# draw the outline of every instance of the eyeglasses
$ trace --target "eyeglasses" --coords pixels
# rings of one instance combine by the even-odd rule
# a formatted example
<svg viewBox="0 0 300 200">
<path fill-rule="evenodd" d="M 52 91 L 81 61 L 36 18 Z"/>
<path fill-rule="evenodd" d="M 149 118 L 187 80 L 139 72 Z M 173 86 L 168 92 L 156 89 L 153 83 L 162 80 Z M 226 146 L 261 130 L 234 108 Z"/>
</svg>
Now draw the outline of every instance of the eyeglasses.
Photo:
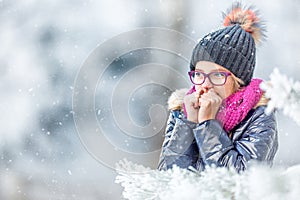
<svg viewBox="0 0 300 200">
<path fill-rule="evenodd" d="M 229 72 L 212 72 L 207 74 L 199 71 L 190 71 L 188 72 L 191 82 L 195 85 L 200 85 L 204 83 L 207 77 L 211 83 L 216 86 L 221 86 L 225 84 L 227 80 L 227 77 L 231 75 L 231 73 Z"/>
</svg>

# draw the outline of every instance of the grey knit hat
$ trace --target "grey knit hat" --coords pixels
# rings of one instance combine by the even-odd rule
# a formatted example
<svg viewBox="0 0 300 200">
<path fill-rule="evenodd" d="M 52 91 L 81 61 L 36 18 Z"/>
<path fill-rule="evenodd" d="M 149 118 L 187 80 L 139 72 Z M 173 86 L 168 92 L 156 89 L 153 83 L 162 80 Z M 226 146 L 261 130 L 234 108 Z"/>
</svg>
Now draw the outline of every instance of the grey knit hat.
<svg viewBox="0 0 300 200">
<path fill-rule="evenodd" d="M 244 81 L 245 85 L 248 85 L 252 79 L 255 66 L 256 48 L 256 44 L 263 40 L 265 28 L 261 23 L 256 13 L 249 8 L 242 8 L 241 3 L 234 3 L 231 9 L 224 16 L 224 24 L 226 27 L 208 34 L 201 39 L 194 49 L 192 55 L 190 65 L 190 69 L 194 71 L 197 61 L 210 61 L 220 65 L 232 72 L 237 77 Z"/>
</svg>

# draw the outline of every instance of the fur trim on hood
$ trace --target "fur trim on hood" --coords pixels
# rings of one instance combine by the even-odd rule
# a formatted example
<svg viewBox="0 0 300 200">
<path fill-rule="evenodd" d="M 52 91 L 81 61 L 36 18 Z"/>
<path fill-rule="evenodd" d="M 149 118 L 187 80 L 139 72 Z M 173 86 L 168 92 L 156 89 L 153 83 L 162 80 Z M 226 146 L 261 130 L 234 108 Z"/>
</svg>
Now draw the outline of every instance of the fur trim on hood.
<svg viewBox="0 0 300 200">
<path fill-rule="evenodd" d="M 171 94 L 171 95 L 168 100 L 168 109 L 171 110 L 182 110 L 183 108 L 183 101 L 184 97 L 188 91 L 189 89 L 184 88 L 186 89 L 181 89 L 177 90 Z"/>
</svg>

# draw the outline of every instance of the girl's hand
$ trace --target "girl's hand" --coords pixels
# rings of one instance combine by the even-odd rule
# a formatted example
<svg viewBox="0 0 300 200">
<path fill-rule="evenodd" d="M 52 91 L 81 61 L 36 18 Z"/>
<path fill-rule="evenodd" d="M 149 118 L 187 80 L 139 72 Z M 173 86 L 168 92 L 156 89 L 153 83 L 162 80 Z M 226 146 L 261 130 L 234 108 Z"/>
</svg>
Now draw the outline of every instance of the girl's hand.
<svg viewBox="0 0 300 200">
<path fill-rule="evenodd" d="M 198 114 L 200 105 L 199 100 L 200 97 L 203 92 L 200 92 L 198 91 L 191 94 L 185 96 L 184 99 L 185 108 L 187 113 L 187 120 L 197 123 L 198 123 Z"/>
<path fill-rule="evenodd" d="M 220 96 L 212 89 L 211 89 L 206 93 L 202 94 L 198 104 L 201 105 L 201 106 L 198 113 L 197 120 L 198 118 L 198 123 L 211 119 L 215 119 L 217 113 L 222 103 L 222 100 Z"/>
</svg>

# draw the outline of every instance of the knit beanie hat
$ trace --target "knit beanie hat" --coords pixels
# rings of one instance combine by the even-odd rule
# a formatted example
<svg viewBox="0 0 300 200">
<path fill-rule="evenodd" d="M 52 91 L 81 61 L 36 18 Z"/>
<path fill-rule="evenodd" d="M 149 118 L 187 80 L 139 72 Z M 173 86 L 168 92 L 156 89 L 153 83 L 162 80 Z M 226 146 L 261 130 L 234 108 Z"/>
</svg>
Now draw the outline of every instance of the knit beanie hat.
<svg viewBox="0 0 300 200">
<path fill-rule="evenodd" d="M 190 66 L 190 70 L 195 70 L 196 63 L 199 61 L 209 61 L 218 64 L 227 69 L 237 77 L 244 81 L 245 85 L 248 85 L 252 79 L 255 66 L 256 46 L 265 36 L 265 28 L 258 17 L 257 12 L 252 10 L 252 7 L 246 8 L 247 7 L 242 8 L 241 3 L 237 2 L 232 5 L 232 7 L 225 13 L 223 13 L 224 19 L 224 24 L 225 28 L 220 29 L 214 32 L 212 32 L 203 37 L 196 46 L 193 51 Z"/>
</svg>

